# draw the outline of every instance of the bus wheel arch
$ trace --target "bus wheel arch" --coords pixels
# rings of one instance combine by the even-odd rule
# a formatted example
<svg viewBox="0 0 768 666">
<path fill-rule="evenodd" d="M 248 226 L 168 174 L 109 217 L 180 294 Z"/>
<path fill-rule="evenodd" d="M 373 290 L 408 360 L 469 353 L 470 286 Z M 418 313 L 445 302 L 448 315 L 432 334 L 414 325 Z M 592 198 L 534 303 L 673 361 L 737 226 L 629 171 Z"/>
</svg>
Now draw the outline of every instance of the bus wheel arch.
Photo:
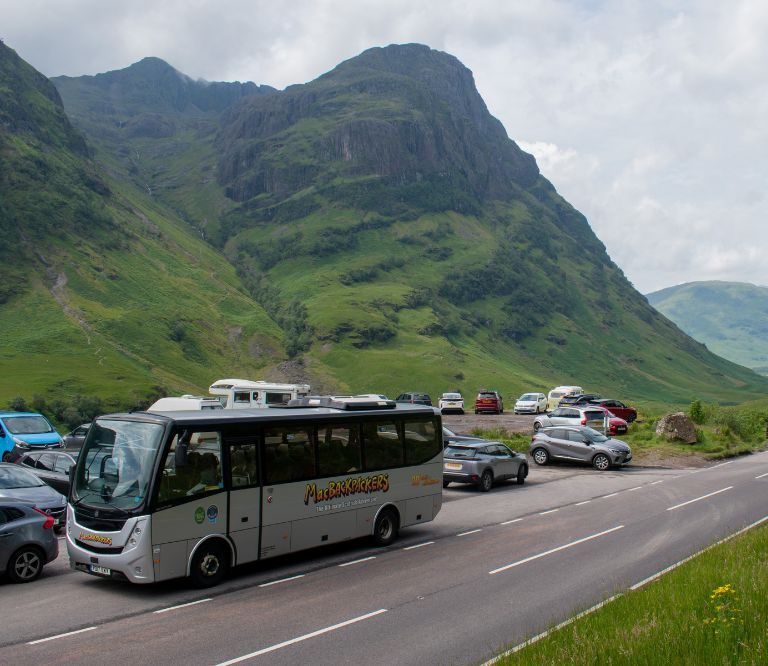
<svg viewBox="0 0 768 666">
<path fill-rule="evenodd" d="M 222 582 L 226 577 L 234 564 L 234 549 L 228 539 L 222 535 L 209 535 L 200 540 L 195 546 L 190 554 L 187 566 L 187 575 L 194 586 L 199 588 L 212 587 Z"/>
<path fill-rule="evenodd" d="M 399 531 L 401 520 L 400 512 L 394 504 L 385 504 L 377 512 L 375 517 L 372 537 L 375 545 L 384 547 L 390 545 L 397 539 Z"/>
</svg>

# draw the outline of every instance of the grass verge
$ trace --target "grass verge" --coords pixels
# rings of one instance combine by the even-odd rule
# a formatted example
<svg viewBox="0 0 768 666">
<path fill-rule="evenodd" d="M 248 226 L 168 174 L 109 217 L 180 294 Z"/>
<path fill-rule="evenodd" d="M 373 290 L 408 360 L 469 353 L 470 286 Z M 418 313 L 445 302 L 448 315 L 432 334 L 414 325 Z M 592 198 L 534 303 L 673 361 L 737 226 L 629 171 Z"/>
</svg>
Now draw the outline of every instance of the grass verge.
<svg viewBox="0 0 768 666">
<path fill-rule="evenodd" d="M 527 664 L 640 664 L 644 665 L 691 664 L 768 664 L 768 527 L 764 524 L 727 542 L 711 548 L 645 587 L 627 594 L 514 653 L 500 658 L 496 665 Z"/>
</svg>

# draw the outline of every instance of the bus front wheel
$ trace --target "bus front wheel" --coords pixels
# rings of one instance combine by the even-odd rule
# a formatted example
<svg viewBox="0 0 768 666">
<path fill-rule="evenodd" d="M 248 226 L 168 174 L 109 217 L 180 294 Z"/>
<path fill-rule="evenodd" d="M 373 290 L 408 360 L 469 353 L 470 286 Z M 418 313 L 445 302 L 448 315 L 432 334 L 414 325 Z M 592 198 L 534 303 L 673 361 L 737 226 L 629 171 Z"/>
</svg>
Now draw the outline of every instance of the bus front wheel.
<svg viewBox="0 0 768 666">
<path fill-rule="evenodd" d="M 398 536 L 399 522 L 396 512 L 392 509 L 386 508 L 381 511 L 377 517 L 374 526 L 373 537 L 374 543 L 378 546 L 387 546 L 394 542 Z"/>
<path fill-rule="evenodd" d="M 221 583 L 226 576 L 229 568 L 226 549 L 219 542 L 213 541 L 201 545 L 196 551 L 192 561 L 190 572 L 190 579 L 194 586 L 200 588 L 212 587 Z"/>
</svg>

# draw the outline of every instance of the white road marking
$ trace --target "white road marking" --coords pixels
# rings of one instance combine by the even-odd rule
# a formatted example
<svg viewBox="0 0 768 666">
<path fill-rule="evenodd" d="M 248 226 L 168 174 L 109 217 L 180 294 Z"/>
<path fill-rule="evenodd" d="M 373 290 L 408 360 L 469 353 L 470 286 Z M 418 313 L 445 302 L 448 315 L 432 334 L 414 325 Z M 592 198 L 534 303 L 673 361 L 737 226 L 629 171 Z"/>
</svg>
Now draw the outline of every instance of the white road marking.
<svg viewBox="0 0 768 666">
<path fill-rule="evenodd" d="M 637 486 L 639 487 L 634 487 L 627 490 L 626 492 L 630 492 L 635 491 L 642 489 L 642 486 Z"/>
<path fill-rule="evenodd" d="M 518 518 L 500 523 L 501 526 L 508 525 L 514 523 L 519 522 L 523 520 L 523 518 Z"/>
<path fill-rule="evenodd" d="M 713 469 L 734 463 L 736 461 L 731 460 L 726 462 L 720 463 L 711 467 L 705 469 Z"/>
<path fill-rule="evenodd" d="M 305 574 L 300 574 L 295 576 L 294 576 L 269 582 L 259 585 L 259 587 L 266 587 L 286 582 L 294 580 L 301 578 L 305 576 Z"/>
<path fill-rule="evenodd" d="M 664 482 L 662 481 L 664 480 L 658 480 L 648 484 L 651 485 L 656 485 Z"/>
<path fill-rule="evenodd" d="M 676 568 L 703 553 L 736 537 L 768 520 L 768 516 L 766 516 L 707 547 L 695 553 L 633 585 L 629 589 L 633 591 L 657 579 L 666 573 Z"/>
<path fill-rule="evenodd" d="M 619 494 L 618 492 L 616 492 L 602 496 L 602 498 L 608 498 L 613 497 Z"/>
<path fill-rule="evenodd" d="M 27 645 L 34 645 L 52 640 L 66 637 L 74 635 L 93 630 L 99 628 L 96 626 L 89 627 L 53 636 L 28 642 Z"/>
<path fill-rule="evenodd" d="M 344 563 L 337 565 L 340 567 L 344 567 L 364 562 L 371 560 L 376 559 L 376 556 L 370 556 L 368 557 L 362 558 L 357 560 Z"/>
<path fill-rule="evenodd" d="M 534 560 L 565 549 L 616 531 L 623 528 L 623 524 L 604 531 L 577 540 L 569 543 L 544 552 L 504 566 L 500 567 L 489 572 L 490 575 L 498 573 Z"/>
<path fill-rule="evenodd" d="M 587 504 L 591 502 L 593 500 L 587 500 L 575 504 L 574 506 L 579 506 Z"/>
<path fill-rule="evenodd" d="M 766 473 L 755 477 L 755 479 L 759 479 L 768 476 L 768 473 Z"/>
<path fill-rule="evenodd" d="M 219 664 L 216 666 L 228 666 L 289 646 L 344 627 L 370 618 L 378 615 L 387 612 L 387 609 L 379 609 L 379 610 L 312 632 L 248 654 Z"/>
<path fill-rule="evenodd" d="M 429 545 L 434 544 L 434 541 L 430 541 L 426 542 L 410 546 L 403 548 L 403 550 L 410 550 L 418 548 Z"/>
<path fill-rule="evenodd" d="M 482 531 L 482 529 L 476 529 L 472 530 L 457 534 L 456 536 L 464 536 L 476 533 Z"/>
<path fill-rule="evenodd" d="M 559 509 L 554 509 L 545 511 L 539 513 L 539 515 L 545 515 L 559 511 Z"/>
<path fill-rule="evenodd" d="M 728 487 L 724 488 L 705 495 L 676 505 L 671 507 L 667 508 L 667 512 L 673 510 L 707 498 L 718 494 L 724 492 L 733 488 L 733 485 Z"/>
<path fill-rule="evenodd" d="M 206 598 L 199 600 L 195 601 L 174 606 L 155 611 L 154 612 L 155 614 L 159 614 L 174 610 L 183 608 L 191 606 L 210 601 L 213 599 L 211 598 Z"/>
<path fill-rule="evenodd" d="M 506 657 L 517 652 L 530 645 L 546 637 L 552 633 L 597 610 L 622 596 L 622 594 L 617 594 L 580 613 L 569 619 L 564 621 L 552 628 L 539 634 L 485 662 L 482 666 L 491 666 Z"/>
</svg>

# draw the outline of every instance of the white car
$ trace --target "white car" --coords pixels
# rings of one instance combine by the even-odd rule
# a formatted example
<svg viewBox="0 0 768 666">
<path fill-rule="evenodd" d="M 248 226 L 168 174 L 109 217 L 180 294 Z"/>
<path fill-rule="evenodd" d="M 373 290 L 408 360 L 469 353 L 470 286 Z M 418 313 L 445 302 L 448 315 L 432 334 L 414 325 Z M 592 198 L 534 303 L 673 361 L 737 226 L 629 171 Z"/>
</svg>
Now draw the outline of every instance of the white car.
<svg viewBox="0 0 768 666">
<path fill-rule="evenodd" d="M 542 393 L 525 393 L 517 399 L 514 408 L 514 413 L 516 414 L 527 413 L 538 414 L 547 410 L 547 396 Z"/>
<path fill-rule="evenodd" d="M 443 393 L 438 402 L 438 406 L 441 411 L 441 413 L 456 412 L 464 414 L 464 401 L 462 395 L 459 393 Z"/>
</svg>

